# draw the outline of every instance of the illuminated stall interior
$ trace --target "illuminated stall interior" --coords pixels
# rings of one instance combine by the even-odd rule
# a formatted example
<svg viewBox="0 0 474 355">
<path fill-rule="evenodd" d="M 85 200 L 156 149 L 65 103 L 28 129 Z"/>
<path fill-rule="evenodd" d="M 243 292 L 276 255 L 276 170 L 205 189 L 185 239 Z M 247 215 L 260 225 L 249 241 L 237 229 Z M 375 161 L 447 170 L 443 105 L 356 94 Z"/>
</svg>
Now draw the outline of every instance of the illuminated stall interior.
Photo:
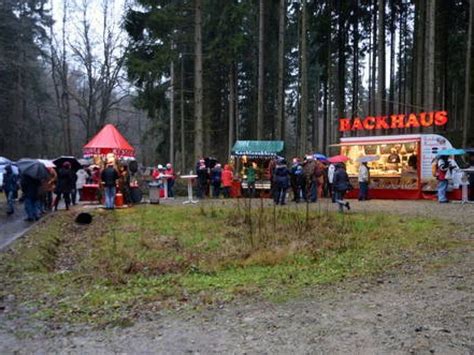
<svg viewBox="0 0 474 355">
<path fill-rule="evenodd" d="M 247 171 L 248 167 L 253 166 L 256 173 L 256 179 L 255 188 L 258 190 L 269 190 L 271 186 L 270 177 L 270 165 L 272 160 L 277 156 L 282 154 L 284 149 L 284 141 L 237 141 L 232 149 L 232 157 L 235 161 L 236 172 L 241 178 L 241 185 L 243 189 L 247 189 Z"/>
<path fill-rule="evenodd" d="M 377 143 L 371 142 L 367 144 L 362 144 L 358 143 L 347 145 L 342 145 L 341 150 L 341 154 L 345 155 L 351 159 L 345 164 L 353 186 L 357 186 L 357 177 L 360 164 L 357 159 L 363 156 L 370 155 L 380 156 L 379 160 L 367 163 L 370 169 L 370 187 L 374 189 L 401 189 L 412 190 L 419 188 L 419 143 L 417 140 L 412 142 L 398 143 Z"/>
</svg>

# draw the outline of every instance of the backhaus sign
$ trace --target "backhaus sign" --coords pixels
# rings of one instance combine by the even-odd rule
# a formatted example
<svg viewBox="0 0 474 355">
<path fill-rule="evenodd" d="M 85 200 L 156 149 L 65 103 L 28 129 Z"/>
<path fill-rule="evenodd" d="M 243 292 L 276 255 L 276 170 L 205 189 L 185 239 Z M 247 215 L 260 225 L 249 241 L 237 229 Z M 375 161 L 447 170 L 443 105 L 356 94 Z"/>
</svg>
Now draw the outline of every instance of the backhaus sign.
<svg viewBox="0 0 474 355">
<path fill-rule="evenodd" d="M 413 128 L 437 126 L 444 126 L 448 120 L 448 115 L 446 111 L 436 111 L 432 112 L 422 112 L 418 114 L 410 113 L 412 114 L 399 114 L 387 116 L 368 116 L 364 118 L 353 118 L 355 119 L 343 118 L 339 118 L 339 131 L 343 132 L 352 131 L 374 130 L 391 129 Z"/>
</svg>

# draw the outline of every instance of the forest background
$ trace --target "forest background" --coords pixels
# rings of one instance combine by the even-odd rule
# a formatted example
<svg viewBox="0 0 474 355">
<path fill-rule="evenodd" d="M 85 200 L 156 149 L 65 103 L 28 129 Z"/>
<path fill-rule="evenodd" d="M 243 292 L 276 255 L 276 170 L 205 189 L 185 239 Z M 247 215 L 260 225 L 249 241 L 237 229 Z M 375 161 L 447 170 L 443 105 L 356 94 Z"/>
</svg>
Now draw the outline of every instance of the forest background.
<svg viewBox="0 0 474 355">
<path fill-rule="evenodd" d="M 283 139 L 286 143 L 286 155 L 291 156 L 312 152 L 330 153 L 329 146 L 339 141 L 338 119 L 446 110 L 449 116 L 448 124 L 442 127 L 372 131 L 368 134 L 441 133 L 457 147 L 474 146 L 474 76 L 472 27 L 474 14 L 474 0 L 178 0 L 0 0 L 0 154 L 13 159 L 24 157 L 53 157 L 63 154 L 81 155 L 81 147 L 106 123 L 114 123 L 136 148 L 140 161 L 147 165 L 172 161 L 181 170 L 192 168 L 197 157 L 212 155 L 225 162 L 236 139 Z"/>
</svg>

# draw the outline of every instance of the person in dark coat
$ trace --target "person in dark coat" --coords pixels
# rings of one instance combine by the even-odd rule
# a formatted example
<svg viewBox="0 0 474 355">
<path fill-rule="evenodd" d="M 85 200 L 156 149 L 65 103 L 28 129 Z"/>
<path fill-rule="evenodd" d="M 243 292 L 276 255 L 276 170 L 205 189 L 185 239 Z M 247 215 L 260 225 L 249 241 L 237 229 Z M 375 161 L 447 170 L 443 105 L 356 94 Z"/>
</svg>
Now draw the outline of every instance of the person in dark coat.
<svg viewBox="0 0 474 355">
<path fill-rule="evenodd" d="M 304 168 L 300 165 L 299 164 L 294 173 L 296 190 L 295 191 L 295 202 L 297 203 L 301 202 L 300 201 L 301 196 L 306 202 L 305 187 L 305 178 L 303 169 Z"/>
<path fill-rule="evenodd" d="M 63 196 L 65 201 L 66 206 L 66 210 L 68 210 L 71 202 L 71 196 L 72 192 L 75 187 L 75 173 L 72 171 L 70 162 L 65 162 L 60 170 L 59 170 L 57 179 L 56 198 L 54 204 L 54 210 L 57 211 L 59 203 Z"/>
<path fill-rule="evenodd" d="M 204 160 L 201 161 L 197 173 L 197 178 L 198 186 L 197 197 L 201 199 L 205 198 L 207 194 L 208 190 L 208 182 L 209 178 L 208 169 L 205 164 Z"/>
<path fill-rule="evenodd" d="M 39 190 L 41 185 L 41 181 L 30 177 L 26 175 L 22 175 L 21 180 L 21 185 L 23 193 L 24 198 L 25 210 L 27 217 L 24 221 L 34 221 L 40 219 L 40 212 L 38 208 L 39 194 Z"/>
<path fill-rule="evenodd" d="M 10 164 L 5 167 L 5 172 L 3 182 L 3 189 L 6 196 L 7 202 L 7 215 L 10 215 L 14 213 L 14 205 L 15 195 L 17 191 L 17 187 L 18 175 L 14 173 L 12 168 Z"/>
<path fill-rule="evenodd" d="M 288 168 L 284 159 L 279 159 L 275 168 L 274 173 L 275 189 L 274 196 L 274 200 L 275 204 L 285 205 L 286 192 L 289 186 L 289 175 L 290 173 Z"/>
<path fill-rule="evenodd" d="M 119 179 L 119 175 L 117 171 L 114 167 L 112 163 L 109 163 L 106 168 L 102 171 L 101 176 L 102 183 L 104 187 L 105 197 L 105 209 L 114 209 L 115 204 L 115 200 L 117 180 Z"/>
<path fill-rule="evenodd" d="M 221 164 L 216 164 L 211 170 L 211 178 L 210 176 L 211 183 L 213 187 L 213 197 L 215 198 L 219 198 L 221 185 L 222 179 L 222 169 Z"/>
<path fill-rule="evenodd" d="M 333 187 L 335 195 L 335 199 L 339 206 L 339 212 L 343 213 L 343 208 L 345 207 L 350 211 L 350 206 L 348 202 L 344 202 L 344 196 L 346 192 L 350 189 L 350 184 L 348 175 L 345 169 L 345 165 L 341 163 L 336 166 L 336 170 L 334 174 L 333 183 Z"/>
</svg>

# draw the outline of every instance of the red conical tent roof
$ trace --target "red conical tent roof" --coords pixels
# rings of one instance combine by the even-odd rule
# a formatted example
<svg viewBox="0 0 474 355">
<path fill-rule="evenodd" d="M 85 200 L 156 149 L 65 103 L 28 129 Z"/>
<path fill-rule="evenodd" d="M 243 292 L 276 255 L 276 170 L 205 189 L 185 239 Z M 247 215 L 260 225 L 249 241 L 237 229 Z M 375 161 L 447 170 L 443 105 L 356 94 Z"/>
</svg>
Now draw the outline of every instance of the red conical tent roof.
<svg viewBox="0 0 474 355">
<path fill-rule="evenodd" d="M 115 127 L 113 124 L 108 124 L 102 128 L 83 148 L 84 157 L 88 157 L 96 155 L 102 155 L 104 156 L 110 153 L 114 153 L 117 158 L 135 157 L 134 149 Z"/>
</svg>

